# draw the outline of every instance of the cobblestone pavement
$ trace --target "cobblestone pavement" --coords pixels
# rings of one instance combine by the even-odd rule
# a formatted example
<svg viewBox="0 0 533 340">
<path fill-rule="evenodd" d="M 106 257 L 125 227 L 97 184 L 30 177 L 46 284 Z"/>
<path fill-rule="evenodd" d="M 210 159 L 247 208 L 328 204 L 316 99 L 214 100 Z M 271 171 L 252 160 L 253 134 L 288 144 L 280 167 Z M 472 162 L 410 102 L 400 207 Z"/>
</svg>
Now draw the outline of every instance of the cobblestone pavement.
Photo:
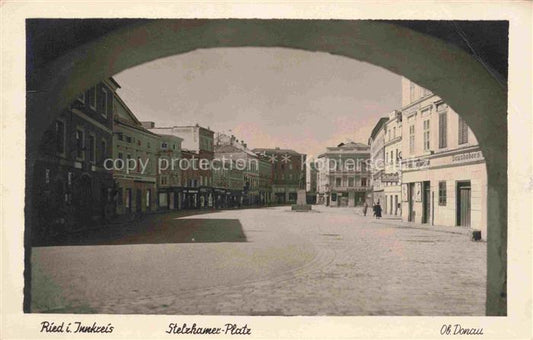
<svg viewBox="0 0 533 340">
<path fill-rule="evenodd" d="M 41 247 L 33 249 L 34 276 L 33 291 L 42 291 L 45 285 L 56 285 L 61 295 L 56 306 L 48 305 L 49 311 L 75 312 L 80 305 L 96 313 L 251 315 L 484 315 L 486 276 L 486 243 L 470 241 L 467 235 L 437 230 L 406 227 L 400 222 L 362 217 L 355 208 L 314 207 L 313 213 L 290 212 L 288 207 L 223 211 L 201 215 L 201 219 L 239 220 L 247 242 L 189 243 L 170 243 L 121 245 Z M 198 219 L 198 215 L 179 219 Z"/>
</svg>

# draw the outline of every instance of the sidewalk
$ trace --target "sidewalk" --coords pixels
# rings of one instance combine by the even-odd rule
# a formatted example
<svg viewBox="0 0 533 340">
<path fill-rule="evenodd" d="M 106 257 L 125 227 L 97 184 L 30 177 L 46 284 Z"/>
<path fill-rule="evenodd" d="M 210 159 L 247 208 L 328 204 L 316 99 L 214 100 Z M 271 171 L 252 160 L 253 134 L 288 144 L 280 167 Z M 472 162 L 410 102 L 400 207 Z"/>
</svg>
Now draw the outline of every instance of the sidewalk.
<svg viewBox="0 0 533 340">
<path fill-rule="evenodd" d="M 385 215 L 381 218 L 377 219 L 373 216 L 370 207 L 366 217 L 363 214 L 362 207 L 328 207 L 319 205 L 317 210 L 326 209 L 331 209 L 335 210 L 340 209 L 346 209 L 353 210 L 355 214 L 359 215 L 362 218 L 366 219 L 368 223 L 395 226 L 399 228 L 405 228 L 416 229 L 440 232 L 446 233 L 466 235 L 470 238 L 474 229 L 465 227 L 451 226 L 424 224 L 402 221 L 400 216 L 389 215 Z"/>
<path fill-rule="evenodd" d="M 371 219 L 370 223 L 378 224 L 382 224 L 393 225 L 399 228 L 407 228 L 414 229 L 427 230 L 447 233 L 456 234 L 461 234 L 470 237 L 472 233 L 473 229 L 472 228 L 453 226 L 447 226 L 426 224 L 422 224 L 410 222 L 405 222 L 400 219 L 402 218 L 394 217 L 385 217 L 378 219 L 372 216 L 366 216 Z"/>
</svg>

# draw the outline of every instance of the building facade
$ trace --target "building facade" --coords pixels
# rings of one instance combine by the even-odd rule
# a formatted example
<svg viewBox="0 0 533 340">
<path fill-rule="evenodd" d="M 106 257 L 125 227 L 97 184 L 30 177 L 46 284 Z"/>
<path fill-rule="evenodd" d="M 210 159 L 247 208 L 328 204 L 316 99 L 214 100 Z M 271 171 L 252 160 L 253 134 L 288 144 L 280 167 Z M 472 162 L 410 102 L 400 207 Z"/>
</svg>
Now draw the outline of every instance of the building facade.
<svg viewBox="0 0 533 340">
<path fill-rule="evenodd" d="M 172 135 L 165 135 L 161 134 L 159 138 L 157 157 L 157 198 L 158 206 L 160 210 L 178 210 L 182 209 L 182 183 L 181 178 L 182 174 L 179 162 L 182 158 L 181 151 L 181 147 L 182 139 Z"/>
<path fill-rule="evenodd" d="M 223 154 L 215 152 L 215 157 L 213 171 L 213 185 L 215 192 L 215 208 L 234 208 L 242 206 L 242 199 L 244 184 L 244 171 L 237 168 L 237 162 L 234 160 L 222 160 Z M 215 151 L 217 148 L 215 145 Z"/>
<path fill-rule="evenodd" d="M 385 125 L 389 119 L 387 116 L 379 119 L 377 123 L 373 129 L 370 137 L 368 143 L 370 146 L 371 165 L 370 169 L 371 173 L 372 200 L 373 204 L 379 203 L 384 211 L 386 208 L 386 203 L 384 190 L 384 186 L 382 180 L 382 176 L 385 171 Z"/>
<path fill-rule="evenodd" d="M 381 182 L 385 196 L 383 213 L 392 216 L 401 216 L 401 167 L 400 163 L 402 146 L 402 116 L 401 111 L 395 110 L 389 114 L 389 118 L 384 127 L 385 135 L 384 149 L 385 159 L 385 166 L 384 171 L 381 176 Z"/>
<path fill-rule="evenodd" d="M 33 234 L 37 239 L 83 229 L 111 218 L 114 212 L 113 190 L 114 186 L 112 173 L 104 168 L 105 160 L 112 157 L 113 95 L 119 86 L 114 79 L 110 78 L 84 91 L 67 109 L 65 109 L 44 134 L 35 165 L 32 192 L 33 205 L 35 209 L 33 225 L 37 226 Z"/>
<path fill-rule="evenodd" d="M 350 142 L 340 144 L 335 147 L 328 147 L 325 153 L 318 156 L 318 202 L 327 206 L 335 206 L 333 207 L 346 206 L 353 207 L 364 203 L 366 199 L 366 193 L 371 189 L 370 182 L 371 173 L 368 165 L 370 160 L 370 147 L 366 144 Z"/>
<path fill-rule="evenodd" d="M 202 127 L 197 124 L 193 126 L 184 126 L 158 127 L 152 122 L 144 122 L 143 124 L 148 127 L 149 131 L 158 134 L 172 135 L 182 139 L 182 155 L 189 165 L 185 171 L 182 166 L 182 181 L 183 189 L 181 198 L 184 206 L 190 209 L 203 208 L 213 208 L 214 204 L 214 198 L 213 181 L 211 163 L 214 157 L 214 132 L 207 128 Z"/>
<path fill-rule="evenodd" d="M 476 138 L 464 120 L 439 97 L 404 78 L 402 82 L 402 179 L 402 220 L 439 225 L 470 227 L 481 231 L 482 237 L 486 237 L 487 214 L 486 210 L 487 194 L 487 179 L 485 161 Z"/>
<path fill-rule="evenodd" d="M 281 149 L 277 147 L 273 149 L 269 148 L 257 148 L 253 149 L 254 153 L 266 159 L 271 163 L 272 169 L 272 188 L 271 201 L 275 204 L 295 204 L 297 200 L 297 190 L 306 188 L 306 155 L 302 154 L 290 149 Z"/>
<path fill-rule="evenodd" d="M 113 177 L 116 183 L 116 214 L 121 215 L 135 215 L 157 211 L 157 156 L 160 150 L 160 140 L 159 136 L 145 129 L 133 113 L 116 93 L 114 97 L 115 114 L 113 122 L 113 158 L 117 166 L 113 169 Z"/>
</svg>

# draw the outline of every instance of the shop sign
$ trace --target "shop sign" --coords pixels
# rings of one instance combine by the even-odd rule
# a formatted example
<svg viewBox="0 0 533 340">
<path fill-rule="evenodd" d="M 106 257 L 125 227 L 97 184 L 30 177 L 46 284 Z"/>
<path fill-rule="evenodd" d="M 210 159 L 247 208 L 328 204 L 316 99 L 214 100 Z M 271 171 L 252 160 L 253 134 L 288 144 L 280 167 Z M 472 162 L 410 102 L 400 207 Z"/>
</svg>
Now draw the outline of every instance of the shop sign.
<svg viewBox="0 0 533 340">
<path fill-rule="evenodd" d="M 430 159 L 428 158 L 424 158 L 426 159 L 415 159 L 411 160 L 409 159 L 402 162 L 402 167 L 408 169 L 416 169 L 425 168 L 429 167 L 430 163 Z"/>
<path fill-rule="evenodd" d="M 473 151 L 475 152 L 471 152 L 463 153 L 452 156 L 452 162 L 455 163 L 460 163 L 465 162 L 482 159 L 484 157 L 483 156 L 481 151 Z"/>
<path fill-rule="evenodd" d="M 382 176 L 381 181 L 384 182 L 398 182 L 399 180 L 399 174 L 397 173 L 383 173 Z"/>
</svg>

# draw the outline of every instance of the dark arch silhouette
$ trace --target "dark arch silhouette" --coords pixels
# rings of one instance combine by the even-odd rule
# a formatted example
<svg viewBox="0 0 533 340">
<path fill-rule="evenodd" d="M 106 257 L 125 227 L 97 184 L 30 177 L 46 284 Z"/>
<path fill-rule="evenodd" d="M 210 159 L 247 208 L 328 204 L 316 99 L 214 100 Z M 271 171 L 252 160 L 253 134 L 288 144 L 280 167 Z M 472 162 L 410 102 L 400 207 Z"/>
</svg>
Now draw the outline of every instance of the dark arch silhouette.
<svg viewBox="0 0 533 340">
<path fill-rule="evenodd" d="M 423 25 L 419 23 L 352 20 L 269 20 L 247 19 L 177 20 L 157 20 L 101 21 L 91 25 L 62 20 L 56 25 L 27 31 L 37 32 L 32 41 L 46 39 L 47 34 L 62 34 L 70 27 L 79 26 L 85 29 L 72 31 L 80 37 L 66 40 L 63 46 L 54 45 L 54 40 L 49 40 L 52 49 L 28 42 L 27 111 L 27 177 L 31 178 L 34 153 L 43 132 L 60 111 L 83 90 L 106 78 L 126 69 L 152 60 L 201 48 L 254 46 L 261 47 L 282 47 L 331 53 L 370 63 L 404 76 L 439 95 L 463 117 L 476 135 L 486 160 L 488 185 L 487 192 L 487 241 L 487 292 L 486 315 L 506 315 L 507 231 L 507 108 L 506 67 L 490 65 L 475 52 L 468 53 L 462 45 L 447 35 L 421 29 L 420 27 L 431 27 L 431 23 Z M 25 239 L 26 258 L 25 311 L 29 311 L 29 256 L 32 250 L 27 241 L 31 229 L 27 224 Z M 498 38 L 507 35 L 507 26 L 498 21 Z M 30 201 L 26 198 L 26 212 L 31 213 Z M 507 54 L 505 45 L 499 58 Z M 26 197 L 32 194 L 27 187 Z"/>
</svg>

